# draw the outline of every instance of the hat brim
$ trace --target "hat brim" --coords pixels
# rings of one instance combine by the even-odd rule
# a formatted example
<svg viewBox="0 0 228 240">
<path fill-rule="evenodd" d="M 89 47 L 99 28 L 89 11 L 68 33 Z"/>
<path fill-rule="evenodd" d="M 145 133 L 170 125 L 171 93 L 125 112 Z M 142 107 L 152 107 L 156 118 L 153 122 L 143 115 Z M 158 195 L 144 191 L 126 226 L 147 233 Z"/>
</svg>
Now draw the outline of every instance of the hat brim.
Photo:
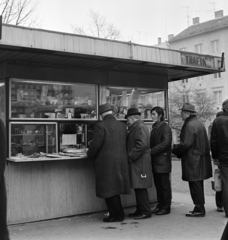
<svg viewBox="0 0 228 240">
<path fill-rule="evenodd" d="M 135 113 L 129 114 L 125 116 L 125 119 L 127 119 L 127 117 L 135 115 L 139 115 L 140 116 L 141 115 L 140 111 L 139 113 Z"/>
<path fill-rule="evenodd" d="M 109 109 L 107 109 L 103 111 L 99 112 L 99 116 L 100 115 L 104 113 L 109 111 L 113 111 L 113 109 L 111 108 Z"/>
<path fill-rule="evenodd" d="M 187 112 L 196 113 L 196 111 L 194 110 L 188 110 L 184 109 L 180 109 L 178 110 Z"/>
</svg>

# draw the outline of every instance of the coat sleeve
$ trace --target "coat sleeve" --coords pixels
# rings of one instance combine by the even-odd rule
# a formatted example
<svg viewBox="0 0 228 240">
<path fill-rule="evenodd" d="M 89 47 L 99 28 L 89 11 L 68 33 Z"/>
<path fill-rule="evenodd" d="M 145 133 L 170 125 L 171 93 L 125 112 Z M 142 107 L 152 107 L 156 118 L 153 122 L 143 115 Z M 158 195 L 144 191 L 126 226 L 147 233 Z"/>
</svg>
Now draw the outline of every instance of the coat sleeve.
<svg viewBox="0 0 228 240">
<path fill-rule="evenodd" d="M 172 140 L 172 133 L 170 128 L 167 124 L 164 128 L 162 135 L 162 138 L 160 143 L 155 146 L 151 149 L 151 155 L 154 156 L 155 156 L 165 151 L 170 149 L 171 148 Z"/>
<path fill-rule="evenodd" d="M 103 127 L 98 124 L 96 125 L 95 126 L 93 136 L 91 143 L 89 147 L 89 149 L 87 153 L 88 157 L 93 158 L 95 158 L 101 148 L 102 147 L 105 135 L 105 132 Z"/>
<path fill-rule="evenodd" d="M 144 153 L 147 148 L 148 144 L 147 134 L 149 134 L 145 131 L 149 131 L 143 125 L 139 125 L 136 130 L 134 137 L 135 137 L 135 144 L 133 148 L 129 153 L 129 159 L 130 161 L 134 161 L 138 159 Z"/>
<path fill-rule="evenodd" d="M 1 119 L 0 120 L 0 147 L 1 145 L 0 150 L 0 173 L 3 173 L 5 169 L 6 155 L 6 133 L 4 125 Z"/>
<path fill-rule="evenodd" d="M 212 157 L 213 159 L 217 159 L 218 157 L 218 145 L 219 143 L 217 133 L 216 124 L 214 120 L 212 127 L 211 133 L 210 142 Z"/>
<path fill-rule="evenodd" d="M 194 134 L 195 130 L 193 126 L 189 124 L 187 124 L 184 129 L 184 132 L 180 135 L 184 136 L 180 139 L 180 144 L 177 144 L 173 150 L 171 151 L 180 158 L 182 154 L 183 153 L 189 149 L 194 143 Z"/>
</svg>

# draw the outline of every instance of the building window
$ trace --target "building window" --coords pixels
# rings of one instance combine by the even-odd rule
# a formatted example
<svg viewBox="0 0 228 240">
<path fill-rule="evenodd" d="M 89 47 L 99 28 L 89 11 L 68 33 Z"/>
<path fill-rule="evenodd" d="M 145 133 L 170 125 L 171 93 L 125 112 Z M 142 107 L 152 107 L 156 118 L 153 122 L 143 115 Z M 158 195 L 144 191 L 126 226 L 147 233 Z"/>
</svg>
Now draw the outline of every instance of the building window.
<svg viewBox="0 0 228 240">
<path fill-rule="evenodd" d="M 182 79 L 182 83 L 185 84 L 183 83 L 188 83 L 188 79 Z"/>
<path fill-rule="evenodd" d="M 202 53 L 202 44 L 199 44 L 195 45 L 195 52 L 198 53 Z"/>
<path fill-rule="evenodd" d="M 221 73 L 219 72 L 220 73 L 215 73 L 214 76 L 214 78 L 221 78 Z"/>
<path fill-rule="evenodd" d="M 213 40 L 215 41 L 211 41 L 211 45 L 212 53 L 218 53 L 219 51 L 219 40 Z"/>
<path fill-rule="evenodd" d="M 222 101 L 222 91 L 221 90 L 219 91 L 214 91 L 213 93 L 214 99 L 216 104 L 220 104 Z"/>
<path fill-rule="evenodd" d="M 203 80 L 203 76 L 201 76 L 197 77 L 198 82 L 199 81 L 202 81 Z"/>
</svg>

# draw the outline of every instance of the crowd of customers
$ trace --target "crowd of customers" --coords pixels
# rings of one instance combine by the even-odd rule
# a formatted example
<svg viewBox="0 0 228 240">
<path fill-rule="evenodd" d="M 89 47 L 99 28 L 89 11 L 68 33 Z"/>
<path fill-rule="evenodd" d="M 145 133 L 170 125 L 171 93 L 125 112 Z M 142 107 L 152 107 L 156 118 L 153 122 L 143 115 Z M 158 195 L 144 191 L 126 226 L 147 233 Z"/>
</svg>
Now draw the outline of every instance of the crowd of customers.
<svg viewBox="0 0 228 240">
<path fill-rule="evenodd" d="M 172 144 L 172 132 L 170 127 L 164 120 L 164 110 L 160 107 L 155 107 L 146 112 L 148 117 L 149 115 L 154 123 L 151 132 L 139 115 L 141 115 L 137 108 L 129 108 L 126 115 L 127 123 L 127 129 L 124 123 L 117 121 L 109 104 L 104 104 L 99 106 L 99 114 L 102 120 L 95 125 L 93 137 L 87 153 L 88 157 L 95 159 L 96 196 L 105 200 L 109 215 L 102 220 L 105 222 L 122 222 L 125 217 L 124 211 L 122 206 L 120 194 L 131 194 L 131 188 L 134 189 L 136 202 L 136 210 L 128 215 L 136 220 L 150 218 L 152 214 L 161 215 L 170 214 L 171 210 L 171 200 L 172 196 L 170 179 L 172 154 L 181 159 L 182 175 L 182 180 L 188 182 L 191 197 L 194 205 L 193 209 L 186 214 L 187 217 L 204 217 L 206 213 L 204 193 L 204 180 L 212 177 L 211 153 L 214 163 L 220 167 L 222 182 L 222 192 L 216 196 L 217 206 L 221 211 L 225 210 L 225 216 L 228 217 L 228 99 L 222 103 L 223 111 L 219 113 L 213 123 L 211 133 L 211 137 L 209 141 L 206 129 L 203 123 L 197 118 L 196 113 L 195 106 L 189 103 L 184 103 L 181 109 L 181 116 L 183 120 L 179 144 Z M 0 236 L 5 236 L 0 239 L 9 240 L 6 222 L 6 194 L 4 178 L 4 172 L 6 156 L 6 150 L 3 146 L 0 150 L 1 163 L 0 169 Z M 149 198 L 148 189 L 152 187 L 152 181 L 153 179 L 157 195 L 157 204 L 155 208 L 151 210 Z M 0 142 L 2 146 L 5 145 L 5 129 L 2 121 L 0 119 Z M 228 225 L 224 233 L 223 239 L 227 239 Z"/>
</svg>

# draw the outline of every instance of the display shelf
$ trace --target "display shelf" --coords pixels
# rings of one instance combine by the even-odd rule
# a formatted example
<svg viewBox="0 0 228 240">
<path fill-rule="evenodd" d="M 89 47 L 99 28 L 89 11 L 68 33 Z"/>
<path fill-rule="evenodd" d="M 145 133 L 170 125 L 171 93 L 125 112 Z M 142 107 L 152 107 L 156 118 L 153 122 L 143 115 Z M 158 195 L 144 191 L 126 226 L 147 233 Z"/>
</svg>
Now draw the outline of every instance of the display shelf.
<svg viewBox="0 0 228 240">
<path fill-rule="evenodd" d="M 89 157 L 85 155 L 86 156 L 75 157 L 67 156 L 69 157 L 62 156 L 55 158 L 49 158 L 45 157 L 41 158 L 28 158 L 24 159 L 24 158 L 11 157 L 7 159 L 8 161 L 13 162 L 32 162 L 47 161 L 51 161 L 68 160 L 73 160 L 82 159 L 86 159 Z"/>
</svg>

